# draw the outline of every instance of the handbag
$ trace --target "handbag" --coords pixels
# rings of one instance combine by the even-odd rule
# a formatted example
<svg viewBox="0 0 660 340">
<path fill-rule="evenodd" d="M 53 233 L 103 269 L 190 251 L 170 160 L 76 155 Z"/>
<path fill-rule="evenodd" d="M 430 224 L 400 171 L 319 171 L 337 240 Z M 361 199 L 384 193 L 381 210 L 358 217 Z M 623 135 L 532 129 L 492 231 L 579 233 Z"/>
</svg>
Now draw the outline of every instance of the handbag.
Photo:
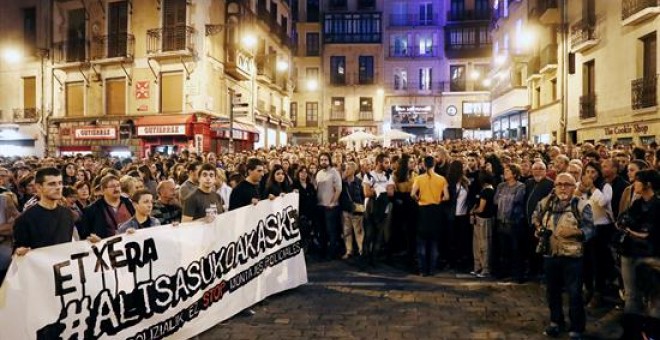
<svg viewBox="0 0 660 340">
<path fill-rule="evenodd" d="M 352 211 L 354 214 L 357 213 L 364 213 L 366 210 L 366 208 L 364 204 L 360 203 L 356 203 L 351 194 L 351 191 L 350 186 L 347 190 L 348 196 L 353 205 L 352 208 L 353 208 Z"/>
</svg>

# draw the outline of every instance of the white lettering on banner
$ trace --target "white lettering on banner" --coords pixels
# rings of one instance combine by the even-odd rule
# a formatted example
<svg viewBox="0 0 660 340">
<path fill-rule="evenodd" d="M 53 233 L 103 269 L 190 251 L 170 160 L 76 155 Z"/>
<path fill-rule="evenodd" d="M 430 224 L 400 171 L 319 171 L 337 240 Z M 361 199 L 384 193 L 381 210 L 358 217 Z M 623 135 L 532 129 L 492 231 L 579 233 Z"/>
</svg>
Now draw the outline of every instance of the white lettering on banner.
<svg viewBox="0 0 660 340">
<path fill-rule="evenodd" d="M 281 198 L 261 201 L 257 206 L 249 206 L 217 216 L 215 221 L 209 224 L 197 222 L 182 224 L 176 227 L 170 225 L 139 230 L 133 235 L 125 234 L 106 239 L 93 245 L 84 241 L 31 250 L 28 254 L 13 261 L 0 293 L 0 339 L 151 339 L 188 339 L 208 329 L 268 296 L 307 283 L 307 275 L 298 222 L 298 194 L 293 193 Z"/>
<path fill-rule="evenodd" d="M 186 135 L 186 125 L 160 125 L 158 126 L 139 126 L 137 130 L 137 136 L 149 136 L 172 135 Z"/>
<path fill-rule="evenodd" d="M 84 127 L 82 128 L 74 128 L 74 138 L 83 140 L 88 139 L 94 140 L 95 139 L 117 139 L 117 127 Z"/>
</svg>

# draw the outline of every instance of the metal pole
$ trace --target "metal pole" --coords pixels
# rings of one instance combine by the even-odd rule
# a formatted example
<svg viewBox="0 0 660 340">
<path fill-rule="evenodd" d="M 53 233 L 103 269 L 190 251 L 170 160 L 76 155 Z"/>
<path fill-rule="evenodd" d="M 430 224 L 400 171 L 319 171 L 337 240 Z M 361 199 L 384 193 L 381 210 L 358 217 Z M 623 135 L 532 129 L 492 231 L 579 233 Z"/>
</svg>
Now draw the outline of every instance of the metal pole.
<svg viewBox="0 0 660 340">
<path fill-rule="evenodd" d="M 562 6 L 561 11 L 561 26 L 560 24 L 562 46 L 561 55 L 561 59 L 562 63 L 561 72 L 562 79 L 561 83 L 562 87 L 561 110 L 559 141 L 562 143 L 566 143 L 567 139 L 568 109 L 566 98 L 568 94 L 568 90 L 567 86 L 568 82 L 567 61 L 568 47 L 567 48 L 568 36 L 567 17 L 568 13 L 567 6 L 567 1 L 563 0 L 560 4 Z"/>
<path fill-rule="evenodd" d="M 235 92 L 231 91 L 233 92 L 230 92 L 230 100 L 229 125 L 229 153 L 234 153 L 235 148 L 234 147 L 233 133 L 234 113 L 234 104 Z"/>
</svg>

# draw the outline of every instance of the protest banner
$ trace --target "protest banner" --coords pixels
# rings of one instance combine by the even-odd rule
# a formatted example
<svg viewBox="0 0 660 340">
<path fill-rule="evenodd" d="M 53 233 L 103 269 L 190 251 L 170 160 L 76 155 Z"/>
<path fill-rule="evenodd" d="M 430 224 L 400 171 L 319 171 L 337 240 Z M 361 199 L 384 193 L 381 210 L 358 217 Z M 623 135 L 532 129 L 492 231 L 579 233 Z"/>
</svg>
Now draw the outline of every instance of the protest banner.
<svg viewBox="0 0 660 340">
<path fill-rule="evenodd" d="M 83 241 L 32 250 L 26 256 L 15 258 L 0 292 L 0 339 L 129 339 L 134 340 L 187 339 L 198 334 L 271 295 L 307 283 L 307 275 L 298 226 L 298 194 L 294 193 L 220 215 L 211 223 L 194 222 L 175 226 L 170 225 L 139 230 L 134 234 L 122 234 L 94 244 Z"/>
</svg>

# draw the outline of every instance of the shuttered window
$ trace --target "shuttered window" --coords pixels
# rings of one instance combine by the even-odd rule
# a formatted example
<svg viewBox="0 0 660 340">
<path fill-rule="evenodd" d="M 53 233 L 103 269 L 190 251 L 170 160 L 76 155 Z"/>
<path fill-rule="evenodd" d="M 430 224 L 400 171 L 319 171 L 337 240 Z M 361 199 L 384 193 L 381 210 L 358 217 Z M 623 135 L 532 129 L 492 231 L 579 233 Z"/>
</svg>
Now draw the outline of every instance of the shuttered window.
<svg viewBox="0 0 660 340">
<path fill-rule="evenodd" d="M 73 117 L 78 117 L 84 115 L 84 82 L 71 82 L 66 84 L 66 116 Z"/>
<path fill-rule="evenodd" d="M 161 112 L 165 113 L 168 112 L 181 112 L 183 109 L 183 75 L 179 72 L 174 73 L 165 73 L 161 74 L 160 92 L 161 104 Z"/>
<path fill-rule="evenodd" d="M 27 77 L 23 79 L 23 109 L 36 109 L 36 77 Z"/>
<path fill-rule="evenodd" d="M 126 114 L 126 82 L 125 78 L 117 78 L 115 79 L 110 79 L 106 80 L 106 114 L 112 116 L 122 116 Z"/>
</svg>

